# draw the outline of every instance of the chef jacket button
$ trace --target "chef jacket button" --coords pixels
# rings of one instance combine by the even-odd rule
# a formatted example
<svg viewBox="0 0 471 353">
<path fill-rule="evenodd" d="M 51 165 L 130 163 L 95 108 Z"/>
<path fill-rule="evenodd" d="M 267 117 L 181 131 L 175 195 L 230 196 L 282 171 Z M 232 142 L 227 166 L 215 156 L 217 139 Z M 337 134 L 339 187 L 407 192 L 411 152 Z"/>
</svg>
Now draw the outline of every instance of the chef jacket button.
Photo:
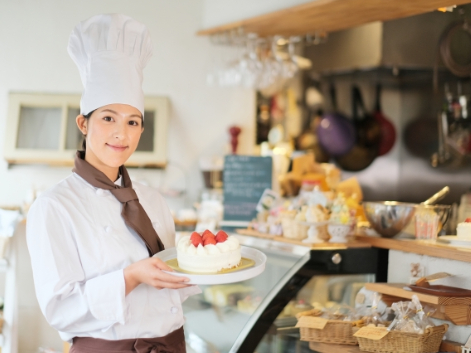
<svg viewBox="0 0 471 353">
<path fill-rule="evenodd" d="M 176 307 L 172 307 L 171 309 L 171 313 L 174 314 L 176 314 L 178 312 L 178 308 Z"/>
<path fill-rule="evenodd" d="M 106 226 L 105 229 L 106 232 L 109 233 L 110 233 L 112 229 L 111 226 Z"/>
<path fill-rule="evenodd" d="M 96 194 L 99 196 L 103 196 L 105 194 L 103 189 L 99 189 L 99 187 L 96 191 Z"/>
</svg>

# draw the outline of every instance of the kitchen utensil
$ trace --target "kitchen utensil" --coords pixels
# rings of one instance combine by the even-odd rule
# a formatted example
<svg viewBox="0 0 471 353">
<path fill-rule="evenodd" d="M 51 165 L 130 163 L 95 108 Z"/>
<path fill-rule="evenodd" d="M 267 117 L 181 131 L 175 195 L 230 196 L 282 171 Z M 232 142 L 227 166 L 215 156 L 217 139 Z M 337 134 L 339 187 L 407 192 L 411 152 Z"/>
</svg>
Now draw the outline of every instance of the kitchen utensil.
<svg viewBox="0 0 471 353">
<path fill-rule="evenodd" d="M 431 156 L 431 167 L 437 167 L 449 164 L 454 161 L 450 153 L 448 145 L 446 141 L 448 134 L 448 118 L 446 112 L 439 112 L 437 115 L 438 139 L 438 151 Z"/>
<path fill-rule="evenodd" d="M 436 296 L 451 297 L 471 297 L 471 290 L 463 289 L 463 288 L 441 285 L 431 285 L 427 287 L 418 286 L 414 285 L 409 285 L 409 287 L 412 291 Z"/>
<path fill-rule="evenodd" d="M 446 186 L 440 190 L 422 203 L 418 205 L 418 209 L 423 211 L 428 209 L 433 211 L 438 214 L 439 218 L 437 233 L 440 232 L 443 226 L 447 220 L 452 206 L 442 205 L 438 205 L 434 209 L 433 205 L 448 194 L 450 190 L 448 186 Z M 416 234 L 416 226 L 415 222 L 410 222 L 404 229 L 404 233 Z"/>
<path fill-rule="evenodd" d="M 421 207 L 417 207 L 414 218 L 415 230 L 415 238 L 418 239 L 432 240 L 436 240 L 438 234 L 439 222 L 439 216 L 432 210 L 425 209 Z"/>
<path fill-rule="evenodd" d="M 343 155 L 336 157 L 336 161 L 343 170 L 352 171 L 359 171 L 368 167 L 378 155 L 379 145 L 381 141 L 381 124 L 372 116 L 367 114 L 363 102 L 359 88 L 355 84 L 352 88 L 352 115 L 356 133 L 356 142 L 350 151 Z"/>
<path fill-rule="evenodd" d="M 335 86 L 332 83 L 329 90 L 330 92 L 331 100 L 333 111 L 323 115 L 322 119 L 316 130 L 320 145 L 329 154 L 333 156 L 338 156 L 347 153 L 355 145 L 355 130 L 351 121 L 343 115 L 337 111 L 337 107 Z"/>
<path fill-rule="evenodd" d="M 441 37 L 439 43 L 439 51 L 444 64 L 453 74 L 459 77 L 469 77 L 471 74 L 471 62 L 465 60 L 468 59 L 458 48 L 469 47 L 471 36 L 471 30 L 467 20 L 460 20 L 452 23 L 446 28 Z"/>
<path fill-rule="evenodd" d="M 430 286 L 430 282 L 454 276 L 446 272 L 439 272 L 431 275 L 422 277 L 418 279 L 415 283 L 415 285 L 423 287 L 427 287 Z"/>
<path fill-rule="evenodd" d="M 382 236 L 388 238 L 392 237 L 401 232 L 414 216 L 417 205 L 416 204 L 391 201 L 379 201 L 375 202 L 363 202 L 363 206 L 367 220 L 368 220 L 372 228 Z"/>
<path fill-rule="evenodd" d="M 318 88 L 318 82 L 311 80 L 305 92 L 304 99 L 304 104 L 306 108 L 303 132 L 296 139 L 297 150 L 312 150 L 314 153 L 316 162 L 321 163 L 327 163 L 330 159 L 330 155 L 324 150 L 320 144 L 316 131 L 322 117 L 322 113 L 320 108 L 324 101 L 323 95 Z"/>
<path fill-rule="evenodd" d="M 436 119 L 431 119 L 426 117 L 422 117 L 413 120 L 405 127 L 403 135 L 404 143 L 408 151 L 415 156 L 427 159 L 437 151 L 439 147 L 438 140 L 438 132 Z"/>
<path fill-rule="evenodd" d="M 432 211 L 437 214 L 439 218 L 438 223 L 437 234 L 440 232 L 447 221 L 451 210 L 451 205 L 428 205 L 416 204 L 416 213 L 420 211 Z M 403 232 L 415 235 L 416 231 L 415 230 L 415 222 L 411 221 L 403 230 Z"/>
<path fill-rule="evenodd" d="M 394 126 L 388 118 L 382 112 L 380 103 L 381 93 L 382 88 L 380 82 L 376 86 L 376 97 L 375 110 L 373 116 L 379 123 L 381 127 L 381 141 L 379 145 L 379 149 L 378 154 L 380 156 L 387 154 L 391 150 L 395 143 L 396 137 L 396 130 Z"/>
<path fill-rule="evenodd" d="M 420 204 L 423 205 L 432 205 L 443 198 L 449 193 L 450 189 L 447 185 L 440 190 L 425 201 Z"/>
</svg>

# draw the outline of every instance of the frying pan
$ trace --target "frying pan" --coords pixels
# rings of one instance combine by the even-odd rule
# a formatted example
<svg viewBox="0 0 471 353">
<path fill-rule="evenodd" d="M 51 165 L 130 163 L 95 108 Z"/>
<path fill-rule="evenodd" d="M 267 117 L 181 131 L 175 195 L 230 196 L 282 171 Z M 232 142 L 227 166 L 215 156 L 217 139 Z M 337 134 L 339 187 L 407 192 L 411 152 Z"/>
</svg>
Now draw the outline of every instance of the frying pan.
<svg viewBox="0 0 471 353">
<path fill-rule="evenodd" d="M 335 86 L 332 83 L 329 89 L 332 103 L 333 111 L 329 113 L 324 114 L 317 128 L 317 132 L 319 143 L 327 153 L 333 156 L 339 156 L 348 152 L 355 145 L 355 130 L 351 121 L 343 115 L 337 111 L 336 96 Z"/>
<path fill-rule="evenodd" d="M 382 88 L 379 82 L 376 87 L 376 99 L 375 110 L 373 116 L 379 123 L 381 127 L 381 142 L 380 140 L 378 155 L 381 156 L 387 154 L 391 150 L 395 143 L 396 137 L 396 130 L 393 124 L 387 118 L 383 113 L 381 109 L 380 99 L 381 97 L 381 90 Z"/>
<path fill-rule="evenodd" d="M 356 134 L 356 142 L 352 149 L 347 153 L 336 158 L 337 163 L 343 170 L 350 171 L 359 171 L 368 167 L 378 155 L 379 147 L 381 140 L 381 127 L 379 123 L 372 115 L 368 115 L 365 110 L 362 98 L 361 93 L 358 87 L 354 85 L 352 88 L 352 116 Z"/>
<path fill-rule="evenodd" d="M 410 122 L 405 128 L 403 133 L 404 143 L 408 151 L 415 156 L 427 159 L 438 150 L 438 132 L 436 120 L 425 117 L 420 117 Z"/>
</svg>

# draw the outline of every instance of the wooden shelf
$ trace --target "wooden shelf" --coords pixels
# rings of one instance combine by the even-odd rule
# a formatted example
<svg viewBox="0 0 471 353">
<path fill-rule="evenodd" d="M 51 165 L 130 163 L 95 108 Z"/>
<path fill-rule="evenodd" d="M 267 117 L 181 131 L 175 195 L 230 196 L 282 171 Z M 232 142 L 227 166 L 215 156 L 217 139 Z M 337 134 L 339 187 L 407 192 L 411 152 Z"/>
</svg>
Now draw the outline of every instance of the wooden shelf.
<svg viewBox="0 0 471 353">
<path fill-rule="evenodd" d="M 237 29 L 242 27 L 245 33 L 256 33 L 262 37 L 277 35 L 303 35 L 308 33 L 313 34 L 317 32 L 333 32 L 377 21 L 386 21 L 420 14 L 433 11 L 438 8 L 469 3 L 471 0 L 398 0 L 394 1 L 374 0 L 317 0 L 304 4 L 243 20 L 199 31 L 197 35 L 210 35 Z"/>
<path fill-rule="evenodd" d="M 437 310 L 432 316 L 438 319 L 450 321 L 456 325 L 471 325 L 471 297 L 445 297 L 415 292 L 403 289 L 409 285 L 401 283 L 366 283 L 365 288 L 382 294 L 382 299 L 386 304 L 390 305 L 394 302 L 400 301 L 406 299 L 410 300 L 416 294 L 422 304 L 428 304 L 435 307 Z"/>
<path fill-rule="evenodd" d="M 400 251 L 448 259 L 466 262 L 471 262 L 471 248 L 460 247 L 422 240 L 408 239 L 395 239 L 378 237 L 362 236 L 358 236 L 355 238 L 359 241 L 368 243 L 374 247 Z"/>
<path fill-rule="evenodd" d="M 300 240 L 291 239 L 281 236 L 276 236 L 263 233 L 250 229 L 236 229 L 236 233 L 243 235 L 256 237 L 265 239 L 269 239 L 281 242 L 307 247 L 314 250 L 344 249 L 353 248 L 368 248 L 373 247 L 369 243 L 353 239 L 346 243 L 331 243 L 327 242 L 323 243 L 305 243 Z"/>
</svg>

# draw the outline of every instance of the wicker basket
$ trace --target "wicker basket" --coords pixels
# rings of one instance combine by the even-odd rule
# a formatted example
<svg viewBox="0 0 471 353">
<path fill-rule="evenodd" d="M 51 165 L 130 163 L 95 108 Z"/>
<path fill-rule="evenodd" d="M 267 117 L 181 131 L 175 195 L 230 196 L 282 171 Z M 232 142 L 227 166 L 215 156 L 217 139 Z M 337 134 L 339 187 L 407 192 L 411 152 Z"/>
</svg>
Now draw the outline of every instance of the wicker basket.
<svg viewBox="0 0 471 353">
<path fill-rule="evenodd" d="M 283 233 L 283 236 L 287 238 L 301 240 L 306 238 L 308 234 L 308 232 L 309 226 L 307 225 L 302 224 L 298 221 L 289 217 L 283 217 L 281 221 Z"/>
<path fill-rule="evenodd" d="M 380 340 L 374 340 L 358 337 L 359 346 L 361 351 L 385 353 L 423 353 L 438 352 L 443 337 L 449 326 L 445 324 L 425 329 L 425 334 L 421 334 L 393 331 L 389 332 L 385 337 Z"/>
<path fill-rule="evenodd" d="M 358 345 L 358 339 L 352 335 L 359 329 L 357 327 L 353 327 L 350 321 L 333 320 L 329 320 L 323 330 L 303 327 L 300 327 L 301 340 L 306 341 L 340 344 L 353 345 Z"/>
</svg>

